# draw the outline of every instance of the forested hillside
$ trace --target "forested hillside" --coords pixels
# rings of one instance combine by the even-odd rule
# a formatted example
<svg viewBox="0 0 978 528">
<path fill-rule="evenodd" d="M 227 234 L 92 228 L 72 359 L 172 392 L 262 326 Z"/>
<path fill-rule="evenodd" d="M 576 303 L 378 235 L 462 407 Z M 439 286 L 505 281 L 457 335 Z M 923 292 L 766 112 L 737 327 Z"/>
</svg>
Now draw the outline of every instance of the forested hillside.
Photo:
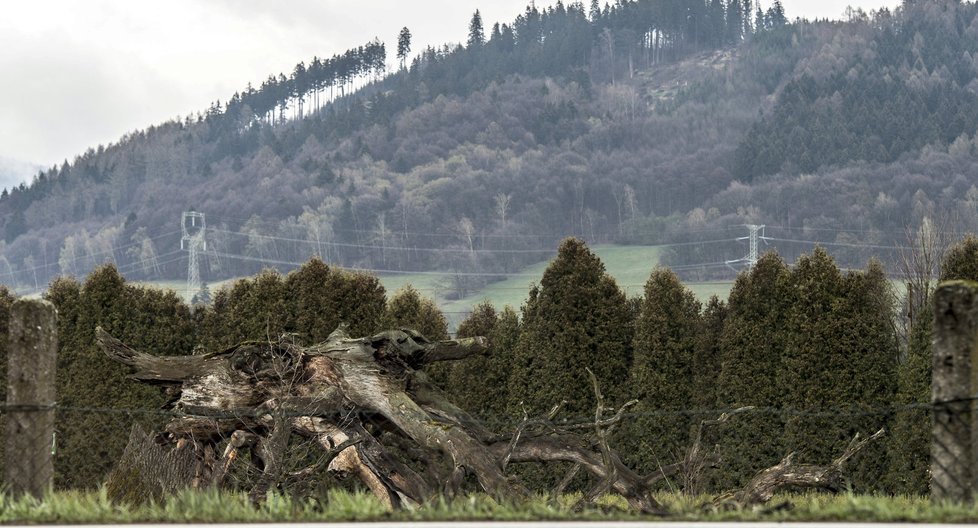
<svg viewBox="0 0 978 528">
<path fill-rule="evenodd" d="M 107 260 L 133 278 L 182 278 L 187 257 L 180 249 L 180 213 L 189 209 L 206 213 L 208 226 L 203 276 L 209 280 L 255 272 L 268 265 L 289 268 L 317 253 L 338 266 L 397 271 L 440 269 L 455 271 L 459 282 L 476 284 L 552 255 L 559 239 L 572 234 L 594 243 L 677 243 L 666 259 L 688 277 L 733 274 L 722 262 L 743 256 L 741 223 L 767 224 L 770 241 L 789 262 L 817 241 L 824 243 L 843 266 L 862 266 L 869 254 L 879 254 L 891 268 L 906 227 L 927 217 L 950 215 L 957 229 L 978 229 L 977 136 L 978 124 L 978 6 L 950 0 L 909 1 L 896 11 L 852 12 L 847 21 L 789 21 L 778 1 L 763 7 L 748 0 L 621 0 L 610 6 L 577 3 L 528 8 L 511 23 L 484 27 L 478 12 L 471 19 L 468 42 L 411 54 L 409 27 L 396 37 L 396 56 L 378 39 L 332 58 L 315 57 L 192 116 L 147 128 L 37 175 L 31 185 L 5 190 L 0 198 L 0 282 L 27 290 L 40 289 L 56 274 L 82 275 Z"/>
</svg>

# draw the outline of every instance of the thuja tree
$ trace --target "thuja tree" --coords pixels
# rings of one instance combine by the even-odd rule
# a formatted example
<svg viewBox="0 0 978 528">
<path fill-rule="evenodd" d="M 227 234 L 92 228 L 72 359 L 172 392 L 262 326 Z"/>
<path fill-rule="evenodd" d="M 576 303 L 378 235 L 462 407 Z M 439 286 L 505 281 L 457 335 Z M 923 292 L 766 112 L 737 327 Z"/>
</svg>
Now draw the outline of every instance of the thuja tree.
<svg viewBox="0 0 978 528">
<path fill-rule="evenodd" d="M 716 296 L 712 296 L 705 307 L 700 319 L 700 323 L 692 360 L 691 406 L 700 411 L 693 416 L 695 422 L 692 427 L 704 430 L 694 429 L 694 434 L 702 433 L 701 438 L 713 439 L 724 432 L 724 428 L 703 428 L 702 424 L 704 419 L 709 419 L 715 412 L 708 412 L 724 407 L 717 400 L 718 385 L 721 369 L 721 339 L 728 312 L 727 304 Z M 698 475 L 694 473 L 688 483 L 701 491 L 705 488 L 717 488 L 718 471 L 708 471 Z"/>
<path fill-rule="evenodd" d="M 374 331 L 379 331 L 387 329 L 407 328 L 417 331 L 426 338 L 433 341 L 448 339 L 448 331 L 446 319 L 433 300 L 423 297 L 413 286 L 407 285 L 399 290 L 388 300 L 387 305 L 382 321 L 383 328 L 378 328 Z M 448 381 L 450 366 L 445 364 L 437 364 L 431 366 L 426 372 L 436 386 L 445 387 Z"/>
<path fill-rule="evenodd" d="M 602 262 L 580 240 L 571 238 L 561 242 L 557 256 L 546 269 L 539 286 L 531 289 L 529 297 L 523 308 L 523 323 L 515 348 L 509 385 L 509 409 L 512 414 L 536 416 L 545 414 L 562 401 L 566 401 L 564 416 L 583 418 L 593 416 L 596 401 L 587 369 L 592 369 L 605 395 L 607 404 L 613 405 L 631 397 L 624 389 L 629 365 L 633 323 L 626 297 L 606 271 Z M 549 488 L 560 475 L 552 468 L 539 471 L 528 469 L 523 475 L 535 488 Z"/>
<path fill-rule="evenodd" d="M 887 453 L 889 467 L 886 482 L 887 492 L 903 494 L 928 494 L 931 438 L 932 431 L 931 414 L 927 409 L 913 407 L 916 405 L 930 403 L 931 391 L 933 308 L 928 305 L 922 311 L 911 328 L 905 356 L 897 368 L 897 378 L 898 388 L 895 400 L 898 406 L 892 424 Z"/>
<path fill-rule="evenodd" d="M 448 338 L 447 322 L 441 311 L 431 299 L 423 297 L 413 286 L 408 285 L 398 291 L 388 300 L 386 310 L 382 320 L 384 329 L 393 328 L 410 328 L 420 333 L 430 340 L 442 340 Z"/>
<path fill-rule="evenodd" d="M 966 238 L 954 245 L 947 251 L 941 264 L 940 281 L 957 280 L 965 280 L 978 281 L 978 238 L 969 234 Z"/>
<path fill-rule="evenodd" d="M 290 330 L 288 324 L 289 315 L 284 281 L 278 271 L 266 269 L 254 277 L 239 280 L 229 287 L 222 288 L 215 293 L 211 305 L 205 308 L 197 308 L 202 311 L 197 315 L 198 321 L 199 342 L 206 350 L 222 350 L 242 341 L 255 340 L 277 340 L 280 335 Z"/>
<path fill-rule="evenodd" d="M 810 255 L 801 256 L 790 275 L 788 293 L 789 307 L 784 327 L 786 338 L 779 379 L 782 407 L 787 410 L 784 439 L 786 448 L 805 460 L 830 461 L 845 447 L 857 431 L 871 434 L 882 427 L 886 416 L 882 410 L 894 397 L 897 342 L 892 323 L 893 305 L 888 296 L 885 274 L 879 264 L 872 264 L 865 273 L 852 273 L 844 277 L 830 256 L 819 247 Z M 853 484 L 857 489 L 866 490 L 878 486 L 885 471 L 885 454 L 879 451 L 875 457 L 862 457 L 860 467 L 853 472 Z"/>
<path fill-rule="evenodd" d="M 127 383 L 125 367 L 105 361 L 95 342 L 95 327 L 101 326 L 127 338 L 132 342 L 168 355 L 190 354 L 193 346 L 194 334 L 189 308 L 173 292 L 128 285 L 113 265 L 104 265 L 92 272 L 83 285 L 72 279 L 59 279 L 51 284 L 46 296 L 59 310 L 59 342 L 57 388 L 60 404 L 66 409 L 58 415 L 57 431 L 56 472 L 57 485 L 71 487 L 93 487 L 99 484 L 125 446 L 131 425 L 136 421 L 160 419 L 151 413 L 166 401 L 157 388 Z"/>
<path fill-rule="evenodd" d="M 683 286 L 678 277 L 669 269 L 655 269 L 646 283 L 634 340 L 633 359 L 628 386 L 631 395 L 640 400 L 635 409 L 636 417 L 622 430 L 634 463 L 650 472 L 663 460 L 682 459 L 682 450 L 689 446 L 689 430 L 695 416 L 690 412 L 694 396 L 693 385 L 693 359 L 701 324 L 700 313 L 701 306 L 691 291 Z"/>
<path fill-rule="evenodd" d="M 450 370 L 446 387 L 451 399 L 463 409 L 484 420 L 492 427 L 498 427 L 500 423 L 510 423 L 506 416 L 509 378 L 512 365 L 514 348 L 519 337 L 520 325 L 517 313 L 508 306 L 498 313 L 489 302 L 479 304 L 459 326 L 456 338 L 463 338 L 481 336 L 488 337 L 491 347 L 488 356 L 474 356 L 453 364 Z"/>
<path fill-rule="evenodd" d="M 717 406 L 721 408 L 736 408 L 744 406 L 753 406 L 760 409 L 769 409 L 780 405 L 778 374 L 785 339 L 782 331 L 787 307 L 785 292 L 790 271 L 780 257 L 772 252 L 761 257 L 751 271 L 739 274 L 730 294 L 728 312 L 719 343 L 720 359 L 720 371 L 716 391 Z M 718 437 L 715 443 L 721 447 L 722 471 L 716 474 L 716 485 L 724 489 L 742 485 L 760 469 L 777 463 L 783 455 L 781 437 L 783 429 L 781 414 L 756 412 L 743 415 L 716 433 Z"/>
<path fill-rule="evenodd" d="M 891 417 L 888 410 L 892 405 L 897 389 L 897 368 L 900 355 L 900 343 L 896 328 L 896 299 L 881 263 L 873 259 L 864 272 L 849 272 L 845 278 L 846 294 L 844 304 L 850 324 L 845 328 L 846 332 L 834 344 L 839 347 L 840 355 L 847 359 L 841 363 L 846 368 L 837 377 L 835 390 L 827 393 L 827 401 L 836 400 L 838 406 L 851 408 L 854 413 L 847 430 L 839 424 L 839 434 L 853 434 L 857 432 L 868 435 L 890 425 Z M 886 442 L 869 445 L 862 455 L 851 463 L 849 468 L 852 487 L 856 490 L 873 491 L 882 490 L 887 469 Z M 835 442 L 836 448 L 845 448 L 847 441 Z M 829 461 L 834 455 L 828 454 L 816 462 Z"/>
<path fill-rule="evenodd" d="M 302 342 L 311 344 L 323 341 L 342 323 L 346 324 L 351 335 L 365 335 L 375 330 L 380 324 L 385 308 L 385 290 L 376 277 L 328 267 L 320 258 L 314 258 L 290 274 L 285 279 L 285 291 L 289 314 L 289 326 Z"/>
<path fill-rule="evenodd" d="M 348 324 L 348 330 L 360 335 L 370 334 L 381 328 L 386 304 L 385 290 L 376 277 L 330 268 L 318 258 L 314 258 L 283 278 L 276 270 L 266 270 L 254 277 L 240 280 L 230 287 L 219 290 L 214 296 L 210 306 L 200 310 L 197 319 L 201 346 L 209 350 L 222 349 L 245 340 L 277 340 L 282 334 L 292 334 L 300 343 L 311 344 L 322 341 L 341 323 Z"/>
<path fill-rule="evenodd" d="M 717 384 L 721 368 L 720 341 L 728 311 L 726 303 L 716 296 L 712 296 L 703 311 L 701 318 L 692 360 L 692 392 L 691 401 L 696 409 L 717 409 Z"/>
<path fill-rule="evenodd" d="M 630 360 L 631 341 L 629 312 L 625 296 L 605 270 L 603 263 L 580 240 L 571 238 L 561 242 L 556 259 L 545 270 L 539 287 L 533 288 L 523 310 L 523 326 L 516 347 L 510 386 L 510 406 L 518 411 L 524 408 L 531 413 L 544 413 L 563 400 L 567 400 L 567 412 L 574 416 L 592 415 L 595 401 L 586 369 L 590 368 L 596 375 L 602 389 L 607 391 L 612 402 L 631 395 L 622 394 Z"/>
</svg>

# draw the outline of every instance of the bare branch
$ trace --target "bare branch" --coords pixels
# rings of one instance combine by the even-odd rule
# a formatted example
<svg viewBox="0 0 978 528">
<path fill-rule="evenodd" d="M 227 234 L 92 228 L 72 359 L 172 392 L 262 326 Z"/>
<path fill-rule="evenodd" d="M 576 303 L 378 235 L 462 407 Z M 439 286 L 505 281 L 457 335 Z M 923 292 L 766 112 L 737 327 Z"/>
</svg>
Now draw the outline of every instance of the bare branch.
<svg viewBox="0 0 978 528">
<path fill-rule="evenodd" d="M 780 490 L 788 488 L 795 489 L 805 488 L 818 489 L 834 492 L 844 489 L 844 468 L 847 461 L 871 442 L 883 436 L 885 429 L 881 429 L 867 439 L 860 440 L 857 433 L 845 451 L 829 465 L 794 464 L 794 453 L 790 453 L 778 464 L 759 472 L 743 489 L 719 496 L 714 501 L 714 506 L 740 508 L 767 503 Z"/>
</svg>

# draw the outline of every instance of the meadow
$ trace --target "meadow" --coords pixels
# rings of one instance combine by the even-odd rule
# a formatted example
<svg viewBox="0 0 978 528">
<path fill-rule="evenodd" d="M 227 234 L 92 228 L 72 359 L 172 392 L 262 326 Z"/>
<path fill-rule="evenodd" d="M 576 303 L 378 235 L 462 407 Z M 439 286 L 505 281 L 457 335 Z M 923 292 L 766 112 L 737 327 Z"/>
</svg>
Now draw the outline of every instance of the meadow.
<svg viewBox="0 0 978 528">
<path fill-rule="evenodd" d="M 629 511 L 621 499 L 608 496 L 600 499 L 598 506 L 576 511 L 573 506 L 580 497 L 571 493 L 553 501 L 544 496 L 537 496 L 521 503 L 501 504 L 484 495 L 476 494 L 449 500 L 440 498 L 417 510 L 387 511 L 373 495 L 363 492 L 343 490 L 330 491 L 326 496 L 298 499 L 274 495 L 260 505 L 250 503 L 245 493 L 213 492 L 182 492 L 161 503 L 130 505 L 111 502 L 104 490 L 54 492 L 43 499 L 0 497 L 0 524 L 69 523 L 159 523 L 389 521 L 466 521 L 485 520 L 508 521 L 557 520 L 598 521 L 634 521 L 638 520 L 772 522 L 807 521 L 972 523 L 978 521 L 978 510 L 971 506 L 952 504 L 936 504 L 923 497 L 854 495 L 802 494 L 776 496 L 765 509 L 727 511 L 714 509 L 708 496 L 693 497 L 665 492 L 655 495 L 670 513 L 664 516 L 645 516 Z"/>
<path fill-rule="evenodd" d="M 487 301 L 499 308 L 509 305 L 517 310 L 525 301 L 532 284 L 539 284 L 545 269 L 550 264 L 549 260 L 528 266 L 500 281 L 492 283 L 461 299 L 449 299 L 450 279 L 448 275 L 413 274 L 395 275 L 383 275 L 379 278 L 390 293 L 410 283 L 424 295 L 433 298 L 446 315 L 451 327 L 456 326 L 477 304 Z M 607 271 L 615 280 L 628 297 L 642 297 L 644 286 L 654 267 L 659 264 L 662 248 L 655 246 L 633 246 L 599 245 L 590 248 L 606 266 Z M 686 286 L 704 303 L 713 295 L 726 299 L 733 285 L 733 281 L 687 282 Z"/>
<path fill-rule="evenodd" d="M 408 285 L 412 286 L 424 296 L 432 298 L 443 312 L 449 324 L 449 329 L 454 329 L 476 305 L 489 300 L 498 309 L 508 305 L 518 310 L 525 301 L 532 284 L 539 284 L 544 272 L 551 261 L 547 260 L 523 268 L 500 281 L 493 282 L 460 299 L 452 298 L 451 276 L 447 274 L 431 273 L 381 274 L 379 278 L 389 295 Z M 628 297 L 642 297 L 644 285 L 653 268 L 659 264 L 662 248 L 657 246 L 598 245 L 591 248 L 605 265 L 609 274 L 613 277 Z M 733 285 L 733 281 L 687 282 L 687 286 L 703 304 L 714 294 L 725 301 Z M 187 291 L 186 282 L 169 280 L 141 282 L 159 288 L 173 290 L 187 302 L 191 301 L 192 293 Z M 238 280 L 234 278 L 208 283 L 211 293 Z"/>
</svg>

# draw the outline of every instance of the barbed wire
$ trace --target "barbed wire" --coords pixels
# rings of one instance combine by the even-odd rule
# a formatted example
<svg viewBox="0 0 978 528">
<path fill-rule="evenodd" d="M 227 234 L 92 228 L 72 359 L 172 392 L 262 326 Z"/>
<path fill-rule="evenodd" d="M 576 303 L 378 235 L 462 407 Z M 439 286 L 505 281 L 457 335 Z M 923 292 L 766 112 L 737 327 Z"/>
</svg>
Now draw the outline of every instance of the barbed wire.
<svg viewBox="0 0 978 528">
<path fill-rule="evenodd" d="M 626 419 L 687 416 L 718 416 L 729 413 L 752 414 L 786 417 L 884 417 L 918 410 L 932 412 L 958 403 L 970 403 L 978 401 L 978 395 L 970 397 L 932 402 L 915 402 L 898 404 L 813 407 L 800 408 L 769 406 L 754 406 L 666 409 L 657 409 L 625 412 L 621 416 Z M 49 412 L 53 411 L 60 414 L 81 413 L 88 414 L 137 415 L 164 418 L 195 418 L 213 420 L 261 419 L 271 417 L 295 418 L 313 416 L 321 417 L 351 414 L 350 408 L 339 408 L 326 412 L 319 410 L 312 412 L 297 410 L 268 410 L 246 409 L 198 412 L 169 409 L 132 408 L 64 405 L 58 403 L 26 405 L 14 405 L 2 403 L 0 407 L 0 415 L 11 413 Z M 518 425 L 523 418 L 514 414 L 507 418 L 474 416 L 465 422 L 485 426 L 505 427 Z M 560 425 L 570 425 L 594 422 L 593 412 L 579 415 L 562 416 L 553 421 Z M 367 417 L 382 416 L 382 413 L 366 410 L 355 410 L 354 413 Z"/>
</svg>

